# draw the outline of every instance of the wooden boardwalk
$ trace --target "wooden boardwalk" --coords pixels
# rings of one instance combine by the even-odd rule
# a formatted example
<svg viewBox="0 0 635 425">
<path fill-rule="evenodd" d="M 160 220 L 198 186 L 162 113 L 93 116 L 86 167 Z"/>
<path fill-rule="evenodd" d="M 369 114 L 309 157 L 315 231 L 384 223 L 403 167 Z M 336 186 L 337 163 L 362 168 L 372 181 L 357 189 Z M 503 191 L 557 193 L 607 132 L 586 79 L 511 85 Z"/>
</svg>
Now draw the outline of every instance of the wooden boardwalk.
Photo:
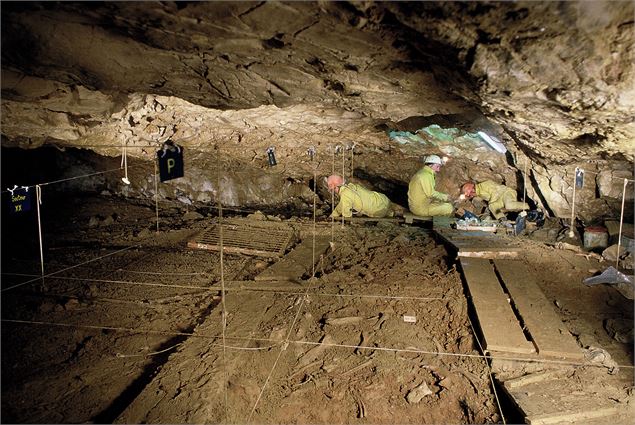
<svg viewBox="0 0 635 425">
<path fill-rule="evenodd" d="M 500 284 L 493 268 L 488 260 L 476 258 L 462 258 L 460 262 L 466 280 L 468 284 L 470 296 L 475 309 L 483 336 L 484 348 L 489 352 L 494 351 L 512 353 L 536 353 L 535 349 L 531 342 L 527 340 L 518 320 L 513 311 L 507 297 Z"/>
<path fill-rule="evenodd" d="M 520 243 L 516 241 L 514 237 L 489 232 L 470 230 L 457 230 L 449 227 L 437 225 L 436 219 L 433 226 L 434 230 L 439 237 L 456 249 L 458 257 L 495 258 L 517 258 L 518 254 L 521 250 Z"/>
<path fill-rule="evenodd" d="M 604 389 L 600 397 L 593 387 L 595 374 L 606 374 L 604 370 L 593 368 L 579 370 L 575 365 L 585 364 L 584 351 L 561 319 L 553 304 L 542 291 L 531 265 L 522 259 L 522 244 L 514 238 L 487 232 L 462 231 L 451 228 L 448 221 L 435 221 L 434 232 L 456 251 L 471 302 L 474 308 L 482 345 L 491 359 L 491 366 L 495 377 L 513 401 L 528 424 L 552 424 L 571 423 L 593 425 L 606 423 L 629 424 L 635 415 L 635 407 L 620 401 L 622 394 L 618 385 L 613 392 Z M 575 369 L 577 378 L 570 378 Z"/>
<path fill-rule="evenodd" d="M 536 349 L 538 354 L 548 356 L 576 360 L 583 360 L 583 354 L 577 343 L 556 312 L 552 304 L 545 296 L 534 279 L 534 275 L 523 262 L 506 260 L 494 260 L 494 266 L 500 275 L 510 296 L 519 314 L 519 319 L 523 322 Z"/>
<path fill-rule="evenodd" d="M 489 232 L 457 230 L 441 223 L 433 229 L 442 239 L 456 249 L 471 300 L 474 306 L 484 341 L 485 348 L 488 352 L 533 354 L 544 357 L 572 360 L 579 360 L 583 358 L 581 349 L 556 312 L 553 306 L 541 291 L 531 271 L 523 261 L 518 261 L 522 250 L 520 242 L 514 237 Z"/>
</svg>

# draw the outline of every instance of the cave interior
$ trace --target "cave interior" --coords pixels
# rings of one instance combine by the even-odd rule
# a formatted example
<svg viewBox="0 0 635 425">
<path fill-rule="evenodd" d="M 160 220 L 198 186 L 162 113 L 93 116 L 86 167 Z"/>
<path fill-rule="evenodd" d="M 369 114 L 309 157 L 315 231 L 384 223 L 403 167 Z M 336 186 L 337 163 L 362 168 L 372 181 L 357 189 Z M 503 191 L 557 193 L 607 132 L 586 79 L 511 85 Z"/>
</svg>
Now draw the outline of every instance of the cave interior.
<svg viewBox="0 0 635 425">
<path fill-rule="evenodd" d="M 635 415 L 633 392 L 633 301 L 635 102 L 633 1 L 436 2 L 262 1 L 178 2 L 2 2 L 1 100 L 2 276 L 2 421 L 20 423 L 191 423 L 195 422 L 280 423 L 552 423 L 631 423 Z M 481 299 L 475 282 L 489 274 L 508 299 L 530 351 L 497 349 L 490 338 L 485 310 L 498 311 Z M 433 154 L 443 159 L 434 187 L 453 201 L 452 218 L 409 218 L 409 182 Z M 374 218 L 358 212 L 351 218 L 330 217 L 340 197 L 328 189 L 327 176 L 334 174 L 388 197 L 396 216 Z M 541 218 L 512 233 L 522 216 L 513 210 L 499 223 L 489 213 L 487 199 L 460 200 L 463 183 L 491 181 L 508 187 Z M 569 339 L 580 354 L 543 351 L 533 319 Z M 486 229 L 459 228 L 463 208 L 479 216 Z M 515 288 L 513 282 L 529 277 L 537 292 Z"/>
</svg>

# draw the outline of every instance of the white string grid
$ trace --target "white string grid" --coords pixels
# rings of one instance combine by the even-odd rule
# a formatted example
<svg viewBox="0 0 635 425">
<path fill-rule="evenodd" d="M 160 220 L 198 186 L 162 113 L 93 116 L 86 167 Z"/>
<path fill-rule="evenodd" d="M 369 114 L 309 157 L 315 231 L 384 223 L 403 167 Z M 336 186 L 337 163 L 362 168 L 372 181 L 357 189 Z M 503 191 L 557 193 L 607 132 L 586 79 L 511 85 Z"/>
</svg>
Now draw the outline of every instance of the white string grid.
<svg viewBox="0 0 635 425">
<path fill-rule="evenodd" d="M 314 279 L 303 293 L 298 293 L 279 291 L 275 292 L 301 296 L 301 301 L 298 307 L 292 324 L 284 341 L 267 340 L 275 344 L 268 347 L 259 347 L 258 350 L 270 349 L 282 345 L 277 357 L 268 376 L 248 417 L 249 423 L 253 415 L 279 360 L 282 353 L 290 343 L 309 345 L 323 345 L 335 347 L 355 349 L 362 348 L 371 350 L 441 355 L 453 356 L 474 357 L 485 359 L 492 358 L 485 355 L 477 355 L 437 352 L 424 350 L 402 349 L 386 347 L 370 347 L 353 345 L 320 343 L 305 341 L 294 341 L 289 338 L 301 311 Z M 77 327 L 96 329 L 107 329 L 140 333 L 154 333 L 158 331 L 99 326 L 66 324 L 60 323 L 2 319 L 3 322 L 39 324 L 43 325 Z M 44 273 L 44 261 L 41 257 L 42 276 L 2 289 L 2 292 L 12 289 L 46 278 L 58 278 L 53 275 L 139 246 L 135 245 L 105 255 L 46 275 Z M 225 296 L 225 290 L 230 288 L 225 288 L 222 270 L 222 233 L 221 235 L 221 278 L 223 309 L 223 323 L 222 344 L 213 344 L 223 348 L 224 358 L 226 349 L 249 349 L 247 348 L 227 345 L 226 339 L 236 339 L 236 337 L 229 337 L 225 335 L 225 323 L 227 312 L 224 304 Z M 39 218 L 39 204 L 41 200 L 41 186 L 59 183 L 76 179 L 89 177 L 120 170 L 120 168 L 42 183 L 36 185 L 38 209 L 38 222 L 41 248 L 41 226 Z M 203 287 L 184 285 L 168 285 L 146 282 L 119 281 L 99 279 L 95 279 L 94 282 L 115 283 L 130 285 L 165 286 L 192 289 L 206 289 Z M 586 363 L 554 361 L 543 359 L 535 359 L 517 358 L 496 356 L 496 358 L 504 358 L 512 360 L 522 361 L 580 365 Z M 396 299 L 420 299 L 423 297 L 397 297 L 364 295 L 330 294 L 321 294 L 311 293 L 311 295 L 377 297 Z M 193 333 L 170 333 L 160 332 L 164 334 L 181 335 L 218 339 L 218 336 L 204 336 Z M 345 150 L 342 146 L 342 175 L 345 176 Z M 225 418 L 227 421 L 227 393 L 225 384 Z M 219 216 L 222 221 L 222 205 L 218 204 Z M 633 180 L 624 179 L 624 191 L 628 182 L 633 182 Z M 351 152 L 351 173 L 353 170 L 353 152 Z M 175 348 L 179 344 L 161 351 L 164 352 Z M 118 355 L 123 358 L 133 355 Z M 315 206 L 313 220 L 315 225 Z M 150 355 L 161 353 L 160 352 L 145 354 Z M 58 277 L 62 279 L 73 280 L 69 278 Z M 315 274 L 315 265 L 313 271 L 313 279 Z M 496 395 L 497 404 L 499 403 L 497 393 Z M 481 343 L 477 340 L 482 351 Z M 241 290 L 250 290 L 242 287 Z M 225 366 L 226 359 L 222 362 Z M 127 163 L 126 168 L 126 178 L 127 176 Z M 344 226 L 344 219 L 341 224 Z M 490 369 L 490 379 L 492 379 Z M 625 367 L 634 367 L 630 365 Z M 588 172 L 592 174 L 598 173 Z"/>
</svg>

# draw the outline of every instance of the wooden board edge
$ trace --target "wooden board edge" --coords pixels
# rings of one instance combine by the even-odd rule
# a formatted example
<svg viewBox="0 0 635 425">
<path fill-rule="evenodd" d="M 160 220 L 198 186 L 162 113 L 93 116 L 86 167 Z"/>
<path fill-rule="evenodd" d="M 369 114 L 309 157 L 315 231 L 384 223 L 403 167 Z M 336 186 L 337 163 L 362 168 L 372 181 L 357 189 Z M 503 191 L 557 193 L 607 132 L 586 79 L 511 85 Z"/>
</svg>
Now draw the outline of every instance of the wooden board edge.
<svg viewBox="0 0 635 425">
<path fill-rule="evenodd" d="M 603 408 L 593 408 L 593 410 L 555 412 L 551 413 L 529 416 L 525 418 L 528 424 L 535 425 L 546 425 L 562 423 L 562 422 L 575 423 L 582 420 L 595 419 L 617 414 L 624 409 L 617 405 Z"/>
<path fill-rule="evenodd" d="M 478 251 L 474 250 L 464 251 L 463 248 L 460 248 L 457 254 L 458 257 L 484 258 L 487 259 L 519 259 L 519 253 L 515 251 Z"/>
<path fill-rule="evenodd" d="M 224 252 L 241 254 L 272 258 L 273 257 L 280 257 L 282 254 L 270 251 L 263 251 L 247 249 L 228 247 L 226 246 L 222 248 Z M 190 248 L 206 250 L 215 251 L 220 251 L 220 247 L 213 245 L 191 241 L 186 245 Z"/>
</svg>

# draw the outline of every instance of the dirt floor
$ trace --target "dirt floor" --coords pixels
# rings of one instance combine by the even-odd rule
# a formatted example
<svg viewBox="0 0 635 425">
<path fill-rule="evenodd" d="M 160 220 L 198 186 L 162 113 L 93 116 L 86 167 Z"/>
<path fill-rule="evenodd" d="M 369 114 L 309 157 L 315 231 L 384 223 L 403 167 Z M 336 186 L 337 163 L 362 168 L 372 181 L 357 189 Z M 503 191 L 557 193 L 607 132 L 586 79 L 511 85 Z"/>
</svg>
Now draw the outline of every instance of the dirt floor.
<svg viewBox="0 0 635 425">
<path fill-rule="evenodd" d="M 202 214 L 162 204 L 158 234 L 154 206 L 110 197 L 89 197 L 47 203 L 42 211 L 45 278 L 41 279 L 35 215 L 2 222 L 2 422 L 23 423 L 417 423 L 490 423 L 515 422 L 513 411 L 494 385 L 488 361 L 481 356 L 463 280 L 454 257 L 429 229 L 390 222 L 316 225 L 309 219 L 269 217 L 268 225 L 292 229 L 294 242 L 311 239 L 313 234 L 334 238 L 330 249 L 320 258 L 314 273 L 292 283 L 253 280 L 278 259 L 226 253 L 221 257 L 218 252 L 188 248 L 186 243 L 217 220 L 217 211 Z M 607 367 L 581 366 L 574 373 L 593 373 L 600 392 L 604 383 L 631 397 L 633 386 L 633 302 L 610 285 L 584 286 L 582 279 L 605 267 L 594 258 L 527 239 L 526 261 L 540 278 L 541 286 L 582 348 L 602 347 L 620 367 L 618 374 L 610 375 Z M 264 217 L 257 213 L 234 222 L 247 228 Z M 221 300 L 219 288 L 225 286 L 225 299 Z M 223 308 L 227 313 L 223 330 Z"/>
</svg>

